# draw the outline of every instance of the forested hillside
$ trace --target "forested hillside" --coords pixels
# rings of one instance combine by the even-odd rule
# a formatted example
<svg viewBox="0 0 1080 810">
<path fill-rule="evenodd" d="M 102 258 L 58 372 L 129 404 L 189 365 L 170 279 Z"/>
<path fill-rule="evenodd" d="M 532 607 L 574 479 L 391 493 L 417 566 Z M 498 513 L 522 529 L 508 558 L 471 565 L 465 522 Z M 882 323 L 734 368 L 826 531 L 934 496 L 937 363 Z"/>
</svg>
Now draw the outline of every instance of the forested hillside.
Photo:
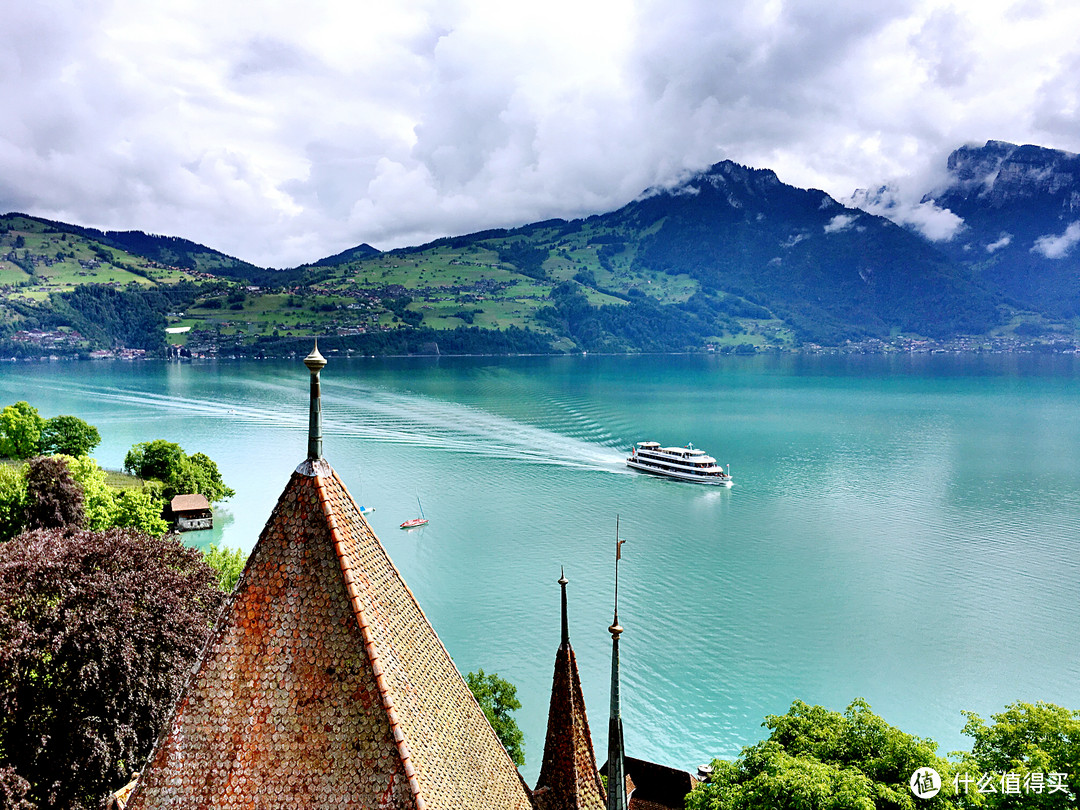
<svg viewBox="0 0 1080 810">
<path fill-rule="evenodd" d="M 984 149 L 958 150 L 949 164 L 958 180 L 941 196 L 967 223 L 955 241 L 935 243 L 882 217 L 843 206 L 822 192 L 784 185 L 774 173 L 724 161 L 672 188 L 649 190 L 622 209 L 577 220 L 553 220 L 436 240 L 428 244 L 384 252 L 363 244 L 310 264 L 288 269 L 259 268 L 186 240 L 134 232 L 103 232 L 17 214 L 0 216 L 0 356 L 70 355 L 102 350 L 215 355 L 279 355 L 297 351 L 311 335 L 323 336 L 329 349 L 369 354 L 434 353 L 752 351 L 844 346 L 878 350 L 952 344 L 962 348 L 1013 348 L 1040 344 L 1061 350 L 1076 346 L 1075 318 L 1080 312 L 1080 276 L 1069 256 L 1068 217 L 1080 209 L 1074 155 L 992 142 Z M 1030 180 L 1049 165 L 1057 172 L 1045 188 Z M 1007 236 L 994 236 L 1004 216 L 1013 223 Z M 1058 243 L 1035 235 L 1062 232 Z M 990 163 L 996 174 L 988 187 L 984 176 Z M 993 250 L 977 244 L 995 237 Z"/>
</svg>

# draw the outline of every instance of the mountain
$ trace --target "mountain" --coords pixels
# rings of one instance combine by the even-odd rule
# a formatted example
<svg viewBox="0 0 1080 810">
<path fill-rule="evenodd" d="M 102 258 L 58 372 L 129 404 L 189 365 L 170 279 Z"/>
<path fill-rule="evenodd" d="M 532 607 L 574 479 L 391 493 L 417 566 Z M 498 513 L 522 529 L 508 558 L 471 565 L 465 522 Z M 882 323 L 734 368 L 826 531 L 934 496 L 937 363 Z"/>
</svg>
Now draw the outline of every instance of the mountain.
<svg viewBox="0 0 1080 810">
<path fill-rule="evenodd" d="M 983 146 L 965 146 L 953 151 L 948 160 L 948 184 L 923 198 L 962 217 L 963 226 L 954 238 L 937 246 L 956 262 L 971 269 L 989 288 L 999 291 L 1013 305 L 1060 319 L 1080 316 L 1080 196 L 1080 155 L 1033 145 L 1019 145 L 991 140 Z"/>
<path fill-rule="evenodd" d="M 886 219 L 842 206 L 822 191 L 799 189 L 781 182 L 772 171 L 747 168 L 726 160 L 672 189 L 650 194 L 601 219 L 620 231 L 638 234 L 634 261 L 666 273 L 687 273 L 706 290 L 735 294 L 765 306 L 794 329 L 800 339 L 832 344 L 847 338 L 882 337 L 894 330 L 937 337 L 985 332 L 999 320 L 992 298 L 974 277 L 924 241 Z"/>
<path fill-rule="evenodd" d="M 76 235 L 90 241 L 126 252 L 164 266 L 192 271 L 209 273 L 234 278 L 241 278 L 259 269 L 254 265 L 223 253 L 183 238 L 147 234 L 141 231 L 105 231 L 18 214 L 7 214 L 4 218 L 20 218 L 38 223 L 47 231 Z"/>
<path fill-rule="evenodd" d="M 105 232 L 18 215 L 0 216 L 0 340 L 31 329 L 74 330 L 88 348 L 141 345 L 155 352 L 162 346 L 160 323 L 180 329 L 169 340 L 193 352 L 278 355 L 293 351 L 313 334 L 324 337 L 328 349 L 365 353 L 605 351 L 754 351 L 811 344 L 831 346 L 899 336 L 948 340 L 962 335 L 1001 338 L 1072 335 L 1068 318 L 1080 312 L 1080 278 L 1072 245 L 1080 239 L 1080 171 L 1076 154 L 991 141 L 984 147 L 963 147 L 949 159 L 949 182 L 925 200 L 961 225 L 951 241 L 935 242 L 882 216 L 842 204 L 822 192 L 782 184 L 774 172 L 723 161 L 670 187 L 652 189 L 615 211 L 570 221 L 557 219 L 439 239 L 424 245 L 380 252 L 365 243 L 309 265 L 283 270 L 259 268 L 183 239 L 130 232 Z M 20 354 L 12 336 L 0 349 L 1 356 Z M 98 311 L 108 314 L 107 327 L 95 328 Z M 39 340 L 21 353 L 41 355 Z M 141 324 L 135 336 L 123 330 L 127 323 Z"/>
</svg>

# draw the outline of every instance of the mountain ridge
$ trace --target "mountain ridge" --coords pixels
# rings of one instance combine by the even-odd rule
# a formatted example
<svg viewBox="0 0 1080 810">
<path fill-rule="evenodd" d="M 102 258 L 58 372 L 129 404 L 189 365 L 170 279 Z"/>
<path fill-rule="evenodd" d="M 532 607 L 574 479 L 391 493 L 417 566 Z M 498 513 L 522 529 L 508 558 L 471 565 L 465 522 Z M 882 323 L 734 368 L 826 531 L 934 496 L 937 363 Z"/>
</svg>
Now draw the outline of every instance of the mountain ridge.
<svg viewBox="0 0 1080 810">
<path fill-rule="evenodd" d="M 15 214 L 0 217 L 0 277 L 5 305 L 23 320 L 58 323 L 58 313 L 85 276 L 66 254 L 67 239 L 78 237 L 79 268 L 95 255 L 117 273 L 109 283 L 188 291 L 164 297 L 180 310 L 164 314 L 173 326 L 191 328 L 191 346 L 238 352 L 280 353 L 303 334 L 335 334 L 343 347 L 376 353 L 389 346 L 410 351 L 441 344 L 475 348 L 490 340 L 507 350 L 605 351 L 750 350 L 914 338 L 1069 336 L 1076 331 L 1069 319 L 1080 313 L 1080 278 L 1072 252 L 1073 213 L 1080 210 L 1080 158 L 1064 151 L 993 141 L 959 148 L 949 158 L 949 182 L 922 201 L 961 220 L 952 240 L 930 240 L 908 225 L 835 200 L 823 191 L 785 185 L 774 172 L 724 160 L 667 188 L 651 188 L 616 210 L 574 220 L 551 219 L 504 229 L 491 229 L 383 252 L 364 244 L 294 269 L 263 269 L 180 238 L 90 229 Z M 51 268 L 72 268 L 67 277 Z"/>
</svg>

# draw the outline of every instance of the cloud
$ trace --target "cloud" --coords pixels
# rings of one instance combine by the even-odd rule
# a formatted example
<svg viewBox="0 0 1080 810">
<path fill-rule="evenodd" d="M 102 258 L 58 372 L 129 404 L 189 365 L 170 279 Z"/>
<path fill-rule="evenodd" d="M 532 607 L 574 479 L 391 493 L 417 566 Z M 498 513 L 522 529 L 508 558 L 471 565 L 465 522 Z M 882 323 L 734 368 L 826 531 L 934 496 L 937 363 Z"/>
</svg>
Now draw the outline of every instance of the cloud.
<svg viewBox="0 0 1080 810">
<path fill-rule="evenodd" d="M 833 217 L 824 227 L 824 232 L 828 234 L 840 232 L 849 229 L 857 218 L 857 215 L 851 215 L 841 214 Z"/>
<path fill-rule="evenodd" d="M 938 0 L 900 0 L 885 4 L 788 0 L 748 4 L 727 0 L 554 0 L 540 5 L 488 0 L 315 1 L 263 4 L 255 15 L 242 0 L 51 0 L 6 8 L 0 47 L 0 210 L 19 210 L 100 227 L 181 235 L 264 265 L 305 263 L 365 241 L 386 248 L 484 228 L 607 211 L 724 158 L 776 171 L 782 181 L 844 197 L 854 188 L 880 182 L 913 190 L 890 215 L 935 239 L 949 238 L 961 225 L 950 213 L 921 204 L 919 195 L 941 179 L 947 154 L 961 143 L 996 138 L 1080 151 L 1080 118 L 1075 77 L 1080 70 L 1080 6 L 1067 0 L 1014 5 L 1008 0 L 967 6 Z"/>
<path fill-rule="evenodd" d="M 1012 235 L 1008 233 L 1003 232 L 998 240 L 985 246 L 986 251 L 992 254 L 998 250 L 1008 246 L 1012 241 Z"/>
<path fill-rule="evenodd" d="M 948 209 L 942 208 L 931 200 L 916 200 L 896 188 L 885 186 L 873 192 L 858 189 L 847 201 L 848 205 L 859 208 L 869 213 L 885 217 L 899 225 L 909 227 L 921 234 L 925 238 L 934 242 L 949 241 L 963 229 L 963 219 Z"/>
<path fill-rule="evenodd" d="M 1061 259 L 1068 255 L 1071 250 L 1080 240 L 1080 220 L 1070 224 L 1062 235 L 1058 236 L 1052 235 L 1045 235 L 1037 238 L 1031 250 L 1049 259 Z"/>
</svg>

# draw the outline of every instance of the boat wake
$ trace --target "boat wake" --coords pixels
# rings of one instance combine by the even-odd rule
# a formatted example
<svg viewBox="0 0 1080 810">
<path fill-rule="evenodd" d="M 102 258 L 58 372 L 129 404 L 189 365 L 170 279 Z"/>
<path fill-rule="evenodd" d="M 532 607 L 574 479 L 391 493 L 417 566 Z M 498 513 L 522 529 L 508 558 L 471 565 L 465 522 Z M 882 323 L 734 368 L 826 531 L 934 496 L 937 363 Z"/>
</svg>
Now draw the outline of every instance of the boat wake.
<svg viewBox="0 0 1080 810">
<path fill-rule="evenodd" d="M 622 443 L 610 438 L 599 444 L 592 436 L 611 436 L 595 423 L 582 425 L 580 415 L 567 415 L 566 426 L 571 432 L 591 434 L 589 440 L 528 424 L 472 406 L 434 399 L 426 396 L 353 386 L 324 396 L 323 437 L 344 436 L 391 444 L 408 445 L 433 450 L 553 465 L 624 472 Z M 197 414 L 216 419 L 302 431 L 307 425 L 307 405 L 296 396 L 296 389 L 246 380 L 243 392 L 250 396 L 215 399 L 137 392 L 116 388 L 68 385 L 64 388 L 82 387 L 86 396 L 143 411 Z M 117 418 L 130 418 L 130 413 Z"/>
</svg>

